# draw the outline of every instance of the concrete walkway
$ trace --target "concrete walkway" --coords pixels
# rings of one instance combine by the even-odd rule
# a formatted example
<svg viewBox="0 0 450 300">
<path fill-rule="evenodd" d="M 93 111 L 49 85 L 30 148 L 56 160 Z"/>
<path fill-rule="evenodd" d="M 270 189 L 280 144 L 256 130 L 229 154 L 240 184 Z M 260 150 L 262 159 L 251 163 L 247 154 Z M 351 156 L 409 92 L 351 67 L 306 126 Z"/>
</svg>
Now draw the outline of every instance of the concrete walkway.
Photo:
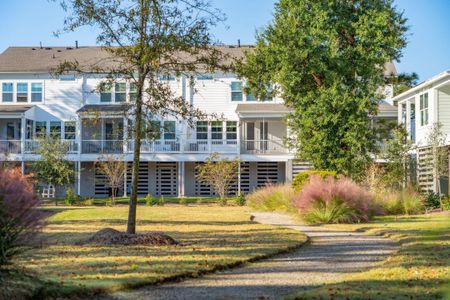
<svg viewBox="0 0 450 300">
<path fill-rule="evenodd" d="M 140 289 L 109 295 L 101 299 L 248 299 L 279 299 L 296 292 L 325 284 L 342 280 L 345 275 L 373 266 L 381 261 L 393 251 L 397 250 L 397 244 L 389 240 L 380 237 L 364 235 L 363 233 L 336 231 L 320 227 L 297 225 L 287 216 L 273 213 L 254 213 L 255 221 L 266 224 L 281 225 L 304 232 L 310 237 L 310 243 L 294 252 L 234 269 L 176 283 L 163 284 L 159 286 L 151 286 Z"/>
</svg>

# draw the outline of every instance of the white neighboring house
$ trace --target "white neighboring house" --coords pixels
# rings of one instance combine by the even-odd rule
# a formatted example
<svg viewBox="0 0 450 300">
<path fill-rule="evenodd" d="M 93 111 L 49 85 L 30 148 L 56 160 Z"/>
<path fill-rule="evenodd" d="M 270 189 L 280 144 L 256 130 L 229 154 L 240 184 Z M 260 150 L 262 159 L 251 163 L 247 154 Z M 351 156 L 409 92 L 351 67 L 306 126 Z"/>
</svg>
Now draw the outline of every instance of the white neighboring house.
<svg viewBox="0 0 450 300">
<path fill-rule="evenodd" d="M 50 71 L 64 61 L 77 61 L 82 65 L 100 64 L 106 59 L 100 47 L 9 47 L 0 57 L 0 160 L 5 158 L 1 153 L 8 153 L 7 158 L 18 163 L 25 172 L 30 161 L 40 158 L 35 154 L 39 146 L 37 138 L 52 135 L 71 144 L 68 159 L 74 162 L 77 172 L 74 189 L 80 196 L 107 196 L 109 191 L 105 185 L 103 176 L 95 170 L 94 163 L 102 153 L 122 154 L 129 167 L 123 186 L 129 186 L 131 181 L 132 142 L 126 137 L 129 120 L 120 113 L 121 104 L 132 101 L 134 94 L 133 87 L 128 81 L 119 81 L 109 90 L 93 92 L 104 77 L 100 75 L 92 76 L 75 74 L 52 77 Z M 288 112 L 281 98 L 258 101 L 251 95 L 247 95 L 242 91 L 243 82 L 234 74 L 215 73 L 194 78 L 194 87 L 188 77 L 170 77 L 160 78 L 187 102 L 207 113 L 217 113 L 224 116 L 224 121 L 198 121 L 192 129 L 186 121 L 173 119 L 154 119 L 155 128 L 159 128 L 156 139 L 143 141 L 139 182 L 139 194 L 174 196 L 210 196 L 214 192 L 195 178 L 195 166 L 203 162 L 212 152 L 218 152 L 220 156 L 232 159 L 237 158 L 242 162 L 239 178 L 233 189 L 247 192 L 271 182 L 276 183 L 290 181 L 296 172 L 308 167 L 308 163 L 293 163 L 294 153 L 283 144 L 289 132 L 283 118 Z M 380 107 L 379 118 L 396 119 L 397 109 L 391 105 L 389 97 Z M 234 57 L 242 57 L 245 47 L 223 46 L 221 50 Z M 386 74 L 396 73 L 393 64 L 386 64 Z M 386 88 L 386 95 L 392 94 L 392 86 Z M 86 122 L 82 120 L 97 118 L 97 122 Z M 118 192 L 127 194 L 127 187 Z M 63 191 L 56 191 L 61 196 Z"/>
<path fill-rule="evenodd" d="M 408 131 L 410 137 L 417 149 L 415 155 L 417 159 L 417 175 L 418 183 L 423 191 L 432 191 L 436 192 L 437 187 L 436 180 L 430 172 L 430 169 L 423 163 L 425 151 L 428 145 L 427 138 L 434 123 L 438 123 L 442 124 L 442 131 L 447 136 L 446 145 L 450 145 L 450 71 L 446 71 L 419 84 L 415 87 L 398 95 L 393 98 L 394 103 L 397 103 L 398 111 L 398 124 L 404 124 Z"/>
</svg>

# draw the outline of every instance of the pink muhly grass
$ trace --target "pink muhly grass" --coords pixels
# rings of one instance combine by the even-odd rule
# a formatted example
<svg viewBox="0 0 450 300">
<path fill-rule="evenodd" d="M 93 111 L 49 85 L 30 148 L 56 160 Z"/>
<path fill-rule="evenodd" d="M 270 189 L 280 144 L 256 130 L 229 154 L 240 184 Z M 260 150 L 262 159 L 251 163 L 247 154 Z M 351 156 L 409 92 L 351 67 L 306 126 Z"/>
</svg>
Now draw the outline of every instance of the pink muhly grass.
<svg viewBox="0 0 450 300">
<path fill-rule="evenodd" d="M 332 177 L 322 178 L 318 176 L 311 176 L 309 183 L 304 186 L 298 195 L 294 198 L 294 204 L 301 214 L 306 214 L 317 208 L 320 203 L 324 206 L 340 205 L 346 209 L 344 210 L 348 215 L 344 219 L 350 222 L 355 222 L 366 221 L 369 219 L 373 205 L 373 199 L 372 195 L 350 179 L 346 178 L 340 178 L 336 179 Z"/>
<path fill-rule="evenodd" d="M 26 245 L 30 245 L 33 240 L 34 234 L 42 225 L 43 213 L 36 208 L 40 203 L 40 201 L 33 191 L 33 187 L 29 179 L 21 174 L 20 170 L 16 169 L 9 169 L 5 170 L 0 170 L 0 266 L 8 263 L 12 256 L 18 253 L 21 247 Z"/>
</svg>

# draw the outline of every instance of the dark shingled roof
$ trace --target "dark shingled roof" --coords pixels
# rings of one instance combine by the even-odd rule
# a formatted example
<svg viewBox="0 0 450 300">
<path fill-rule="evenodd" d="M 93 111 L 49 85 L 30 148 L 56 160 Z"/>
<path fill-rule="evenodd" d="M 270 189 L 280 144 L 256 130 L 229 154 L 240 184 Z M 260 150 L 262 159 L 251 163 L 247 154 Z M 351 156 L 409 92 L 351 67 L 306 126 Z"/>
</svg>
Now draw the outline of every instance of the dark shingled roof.
<svg viewBox="0 0 450 300">
<path fill-rule="evenodd" d="M 25 112 L 34 106 L 30 105 L 0 105 L 0 113 L 21 113 Z"/>
<path fill-rule="evenodd" d="M 85 105 L 76 112 L 79 113 L 89 113 L 114 112 L 122 112 L 128 109 L 130 106 L 126 104 L 119 105 L 115 104 L 92 104 L 88 105 Z"/>
</svg>

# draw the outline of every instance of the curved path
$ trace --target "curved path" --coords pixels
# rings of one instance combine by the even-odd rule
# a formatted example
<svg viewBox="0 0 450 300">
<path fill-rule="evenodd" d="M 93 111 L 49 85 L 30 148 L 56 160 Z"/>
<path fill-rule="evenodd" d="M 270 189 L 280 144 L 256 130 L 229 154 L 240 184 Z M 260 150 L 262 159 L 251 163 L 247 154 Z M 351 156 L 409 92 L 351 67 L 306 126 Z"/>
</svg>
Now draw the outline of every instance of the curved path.
<svg viewBox="0 0 450 300">
<path fill-rule="evenodd" d="M 258 262 L 249 264 L 243 267 L 234 269 L 180 282 L 151 286 L 135 290 L 117 293 L 101 298 L 105 299 L 245 299 L 278 299 L 302 290 L 318 286 L 323 284 L 342 280 L 345 275 L 373 266 L 383 260 L 388 254 L 397 249 L 397 244 L 381 237 L 366 235 L 362 233 L 337 231 L 320 227 L 297 225 L 287 216 L 273 213 L 254 213 L 255 221 L 266 224 L 281 225 L 304 232 L 310 237 L 310 243 L 293 252 Z"/>
</svg>

